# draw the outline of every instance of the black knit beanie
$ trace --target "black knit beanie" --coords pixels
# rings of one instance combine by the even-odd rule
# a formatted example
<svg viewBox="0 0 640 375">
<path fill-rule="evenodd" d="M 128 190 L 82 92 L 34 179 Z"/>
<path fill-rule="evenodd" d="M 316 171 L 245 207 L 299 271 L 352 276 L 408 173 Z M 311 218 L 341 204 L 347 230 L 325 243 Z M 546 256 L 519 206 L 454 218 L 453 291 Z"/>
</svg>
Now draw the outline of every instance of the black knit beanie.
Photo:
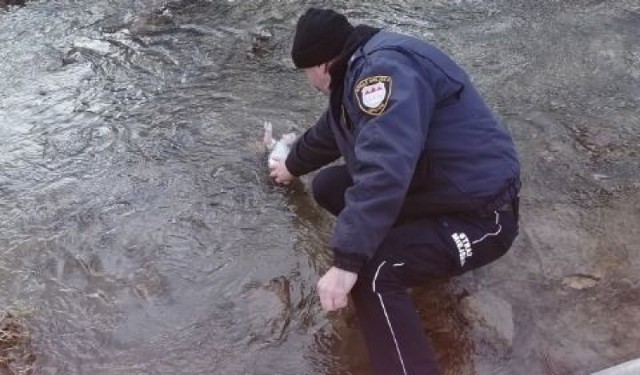
<svg viewBox="0 0 640 375">
<path fill-rule="evenodd" d="M 298 68 L 306 68 L 316 66 L 329 61 L 340 53 L 347 39 L 354 29 L 345 16 L 329 9 L 323 9 L 311 8 L 299 18 L 296 28 L 296 32 L 291 53 L 294 64 Z"/>
</svg>

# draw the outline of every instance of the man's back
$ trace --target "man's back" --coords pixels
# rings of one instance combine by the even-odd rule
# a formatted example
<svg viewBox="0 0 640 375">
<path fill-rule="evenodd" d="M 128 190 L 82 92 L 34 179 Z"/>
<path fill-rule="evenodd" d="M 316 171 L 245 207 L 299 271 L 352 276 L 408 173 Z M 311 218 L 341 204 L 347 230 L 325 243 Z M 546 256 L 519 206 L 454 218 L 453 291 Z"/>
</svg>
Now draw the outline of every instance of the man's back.
<svg viewBox="0 0 640 375">
<path fill-rule="evenodd" d="M 395 105 L 394 100 L 409 100 L 416 106 L 434 106 L 429 118 L 410 118 L 411 122 L 419 120 L 427 133 L 423 153 L 418 162 L 405 206 L 431 212 L 457 212 L 495 208 L 491 206 L 502 193 L 506 202 L 513 199 L 519 187 L 519 165 L 513 143 L 509 134 L 478 93 L 464 70 L 438 48 L 416 38 L 389 32 L 381 31 L 353 55 L 345 86 L 345 96 L 352 95 L 352 89 L 363 76 L 363 72 L 376 71 L 376 66 L 388 66 L 390 61 L 395 64 L 389 106 Z M 355 105 L 347 106 L 347 111 L 356 126 L 353 132 L 358 133 L 358 124 L 365 126 L 368 114 L 364 113 Z M 395 117 L 393 110 L 381 115 L 388 126 L 404 126 L 401 122 L 407 119 Z M 354 138 L 338 135 L 338 143 L 352 143 Z M 420 81 L 422 88 L 415 84 L 416 80 Z M 344 102 L 355 104 L 352 99 Z M 402 90 L 410 90 L 405 96 Z M 420 90 L 431 91 L 424 94 Z M 503 203 L 495 202 L 499 207 Z"/>
</svg>

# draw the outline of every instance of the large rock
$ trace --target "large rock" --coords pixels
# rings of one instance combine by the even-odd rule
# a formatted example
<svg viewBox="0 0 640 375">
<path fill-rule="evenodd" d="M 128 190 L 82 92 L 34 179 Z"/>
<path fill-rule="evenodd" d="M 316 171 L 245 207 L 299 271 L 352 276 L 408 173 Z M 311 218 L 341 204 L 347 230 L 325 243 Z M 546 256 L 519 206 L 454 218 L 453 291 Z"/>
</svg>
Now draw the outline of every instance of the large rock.
<svg viewBox="0 0 640 375">
<path fill-rule="evenodd" d="M 461 312 L 471 327 L 471 333 L 474 337 L 476 343 L 485 343 L 492 352 L 493 350 L 498 357 L 506 357 L 512 352 L 512 348 L 514 333 L 514 326 L 512 308 L 511 304 L 491 293 L 486 291 L 482 291 L 466 297 L 461 301 Z"/>
</svg>

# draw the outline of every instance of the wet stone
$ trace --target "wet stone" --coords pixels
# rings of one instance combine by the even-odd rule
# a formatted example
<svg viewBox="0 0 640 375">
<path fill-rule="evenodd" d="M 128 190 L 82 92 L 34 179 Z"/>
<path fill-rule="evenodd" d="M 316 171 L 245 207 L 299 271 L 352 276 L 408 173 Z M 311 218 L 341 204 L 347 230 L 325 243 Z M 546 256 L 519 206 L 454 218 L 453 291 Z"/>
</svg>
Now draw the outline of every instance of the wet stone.
<svg viewBox="0 0 640 375">
<path fill-rule="evenodd" d="M 499 357 L 507 357 L 512 351 L 514 332 L 513 312 L 511 304 L 497 296 L 487 291 L 482 291 L 466 297 L 461 301 L 461 311 L 471 328 L 471 332 L 472 336 L 476 336 L 476 343 L 485 343 L 492 352 Z"/>
<path fill-rule="evenodd" d="M 597 285 L 601 278 L 601 277 L 596 275 L 582 274 L 575 274 L 563 278 L 562 285 L 569 288 L 574 289 L 580 290 L 593 288 Z"/>
</svg>

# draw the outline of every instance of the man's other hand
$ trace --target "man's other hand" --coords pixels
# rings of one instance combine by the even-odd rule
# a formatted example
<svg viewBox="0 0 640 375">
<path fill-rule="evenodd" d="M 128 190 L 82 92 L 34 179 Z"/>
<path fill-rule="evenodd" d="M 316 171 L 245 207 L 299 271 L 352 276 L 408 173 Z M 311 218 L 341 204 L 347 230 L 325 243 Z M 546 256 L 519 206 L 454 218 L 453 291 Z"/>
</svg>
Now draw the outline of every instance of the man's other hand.
<svg viewBox="0 0 640 375">
<path fill-rule="evenodd" d="M 331 267 L 319 281 L 317 285 L 321 304 L 325 311 L 334 311 L 346 307 L 348 300 L 348 295 L 357 280 L 358 274 L 335 267 Z"/>
</svg>

